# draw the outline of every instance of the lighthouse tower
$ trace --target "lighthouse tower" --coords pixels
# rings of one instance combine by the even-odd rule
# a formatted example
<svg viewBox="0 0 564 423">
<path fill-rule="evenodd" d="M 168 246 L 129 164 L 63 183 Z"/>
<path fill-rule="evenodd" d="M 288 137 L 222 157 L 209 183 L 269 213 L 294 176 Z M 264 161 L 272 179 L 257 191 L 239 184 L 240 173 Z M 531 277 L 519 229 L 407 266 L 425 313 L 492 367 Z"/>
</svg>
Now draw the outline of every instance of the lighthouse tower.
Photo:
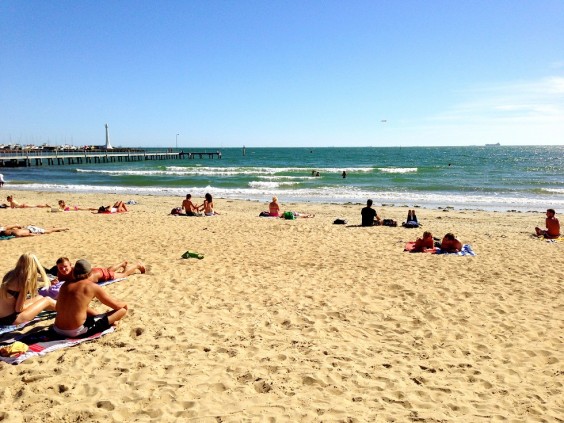
<svg viewBox="0 0 564 423">
<path fill-rule="evenodd" d="M 106 136 L 106 143 L 105 147 L 108 151 L 108 149 L 113 149 L 113 147 L 111 145 L 109 137 L 109 128 L 108 124 L 105 124 Z"/>
</svg>

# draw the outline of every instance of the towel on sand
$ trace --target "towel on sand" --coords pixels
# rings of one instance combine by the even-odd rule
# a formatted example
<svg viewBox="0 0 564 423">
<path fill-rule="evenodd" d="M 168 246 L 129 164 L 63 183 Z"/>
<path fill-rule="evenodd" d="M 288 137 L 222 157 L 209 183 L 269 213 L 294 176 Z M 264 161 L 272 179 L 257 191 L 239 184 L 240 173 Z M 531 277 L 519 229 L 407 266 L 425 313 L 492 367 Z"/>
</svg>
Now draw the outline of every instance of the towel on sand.
<svg viewBox="0 0 564 423">
<path fill-rule="evenodd" d="M 113 326 L 103 332 L 97 333 L 85 338 L 64 338 L 57 334 L 50 328 L 46 328 L 36 333 L 24 335 L 17 340 L 28 345 L 28 350 L 18 355 L 10 357 L 0 357 L 0 360 L 9 364 L 18 364 L 29 358 L 41 356 L 53 351 L 96 339 L 115 330 Z"/>
<path fill-rule="evenodd" d="M 26 326 L 31 323 L 42 321 L 54 318 L 56 312 L 52 311 L 45 311 L 40 313 L 40 314 L 30 321 L 22 323 L 18 325 L 14 325 L 0 326 L 0 335 L 10 332 L 18 330 Z"/>
<path fill-rule="evenodd" d="M 55 299 L 57 298 L 60 289 L 64 282 L 59 282 L 52 285 L 47 288 L 43 287 L 39 289 L 39 293 L 41 296 L 48 297 Z M 111 280 L 97 283 L 99 286 L 103 286 L 107 285 L 127 279 L 128 278 L 118 278 Z"/>
<path fill-rule="evenodd" d="M 455 255 L 464 256 L 476 256 L 476 254 L 473 250 L 471 246 L 468 244 L 464 244 L 461 251 L 459 252 L 452 253 L 444 251 L 439 250 L 438 248 L 437 254 Z"/>
</svg>

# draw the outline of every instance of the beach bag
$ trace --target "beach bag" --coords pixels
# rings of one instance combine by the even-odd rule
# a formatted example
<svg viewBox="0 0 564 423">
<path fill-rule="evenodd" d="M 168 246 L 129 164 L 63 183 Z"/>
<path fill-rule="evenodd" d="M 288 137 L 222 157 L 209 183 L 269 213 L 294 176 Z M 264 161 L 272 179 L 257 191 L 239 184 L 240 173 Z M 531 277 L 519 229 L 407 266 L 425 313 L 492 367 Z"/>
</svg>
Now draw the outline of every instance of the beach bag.
<svg viewBox="0 0 564 423">
<path fill-rule="evenodd" d="M 284 212 L 283 214 L 283 218 L 287 220 L 294 220 L 295 218 L 295 217 L 294 213 L 290 211 L 291 212 Z"/>
<path fill-rule="evenodd" d="M 334 220 L 333 224 L 347 224 L 347 220 L 339 218 L 338 218 Z"/>
<path fill-rule="evenodd" d="M 391 219 L 383 219 L 382 225 L 385 226 L 395 227 L 397 226 L 397 222 Z"/>
<path fill-rule="evenodd" d="M 174 208 L 173 208 L 170 213 L 172 215 L 180 215 L 182 211 L 182 208 L 178 207 Z"/>
<path fill-rule="evenodd" d="M 265 211 L 261 211 L 263 212 L 260 212 L 259 217 L 269 217 L 271 216 L 269 212 Z"/>
</svg>

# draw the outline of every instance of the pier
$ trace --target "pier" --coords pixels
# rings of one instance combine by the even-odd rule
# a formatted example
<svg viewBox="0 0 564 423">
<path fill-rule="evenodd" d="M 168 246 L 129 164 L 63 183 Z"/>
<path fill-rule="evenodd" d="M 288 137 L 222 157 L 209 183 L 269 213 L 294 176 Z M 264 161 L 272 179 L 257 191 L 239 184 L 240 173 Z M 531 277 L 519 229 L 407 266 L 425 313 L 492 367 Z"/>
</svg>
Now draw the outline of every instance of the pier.
<svg viewBox="0 0 564 423">
<path fill-rule="evenodd" d="M 169 150 L 165 152 L 155 152 L 143 150 L 88 150 L 56 151 L 24 150 L 0 152 L 0 167 L 19 167 L 40 166 L 89 164 L 94 163 L 133 162 L 137 161 L 156 160 L 176 160 L 201 158 L 215 159 L 213 158 L 221 159 L 222 155 L 220 151 L 213 152 L 201 151 L 192 152 L 176 151 Z"/>
</svg>

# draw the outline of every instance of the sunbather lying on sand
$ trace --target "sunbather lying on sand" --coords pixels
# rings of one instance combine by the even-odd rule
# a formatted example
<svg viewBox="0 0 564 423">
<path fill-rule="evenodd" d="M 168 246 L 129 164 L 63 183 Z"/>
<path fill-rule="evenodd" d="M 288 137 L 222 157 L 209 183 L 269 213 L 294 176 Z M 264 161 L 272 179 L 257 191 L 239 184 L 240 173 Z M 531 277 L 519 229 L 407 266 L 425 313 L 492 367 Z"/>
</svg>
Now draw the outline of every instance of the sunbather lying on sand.
<svg viewBox="0 0 564 423">
<path fill-rule="evenodd" d="M 451 233 L 447 233 L 444 237 L 441 242 L 441 249 L 445 252 L 459 252 L 461 251 L 463 246 L 461 242 Z"/>
<path fill-rule="evenodd" d="M 128 210 L 124 202 L 122 201 L 118 201 L 112 206 L 102 206 L 98 209 L 97 213 L 105 213 L 107 214 L 112 213 L 116 213 L 127 212 Z"/>
<path fill-rule="evenodd" d="M 51 207 L 50 205 L 46 204 L 33 205 L 29 205 L 24 203 L 19 203 L 14 200 L 13 195 L 7 196 L 7 200 L 11 208 L 35 208 L 33 207 L 42 208 L 46 208 Z"/>
<path fill-rule="evenodd" d="M 134 265 L 128 265 L 127 260 L 107 268 L 96 267 L 91 269 L 91 275 L 89 279 L 97 283 L 126 277 L 133 274 L 138 270 L 140 273 L 144 274 L 146 270 L 144 265 L 140 262 Z M 61 257 L 56 261 L 57 269 L 57 280 L 55 280 L 51 283 L 55 283 L 58 281 L 71 281 L 76 280 L 75 271 L 70 261 L 67 257 Z"/>
<path fill-rule="evenodd" d="M 25 227 L 17 226 L 12 226 L 8 228 L 4 228 L 4 230 L 0 232 L 0 235 L 8 236 L 12 235 L 16 237 L 22 237 L 35 236 L 44 234 L 48 234 L 56 232 L 68 231 L 68 228 L 42 228 L 35 226 L 30 225 Z"/>
<path fill-rule="evenodd" d="M 58 201 L 59 209 L 62 211 L 93 211 L 98 210 L 95 208 L 82 208 L 78 206 L 67 206 L 65 201 L 64 200 L 60 200 Z"/>
<path fill-rule="evenodd" d="M 423 233 L 423 237 L 421 238 L 417 238 L 417 239 L 414 245 L 413 252 L 423 252 L 428 249 L 433 249 L 434 247 L 434 240 L 432 235 L 431 232 L 427 231 Z"/>
</svg>

